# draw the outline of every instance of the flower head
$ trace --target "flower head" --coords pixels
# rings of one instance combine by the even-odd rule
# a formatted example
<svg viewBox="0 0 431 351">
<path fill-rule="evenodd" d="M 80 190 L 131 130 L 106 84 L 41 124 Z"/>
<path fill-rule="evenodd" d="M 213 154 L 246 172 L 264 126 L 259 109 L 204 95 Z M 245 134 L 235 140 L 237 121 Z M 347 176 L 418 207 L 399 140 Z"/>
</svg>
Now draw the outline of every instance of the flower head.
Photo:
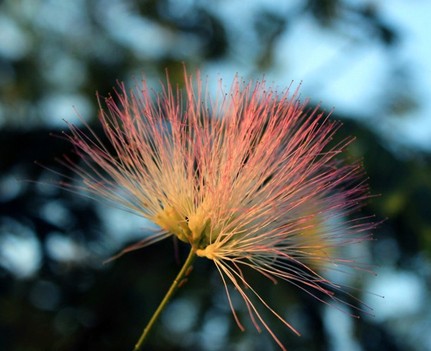
<svg viewBox="0 0 431 351">
<path fill-rule="evenodd" d="M 347 220 L 347 216 L 357 209 L 368 196 L 360 164 L 345 164 L 339 157 L 351 140 L 333 145 L 333 136 L 340 124 L 316 109 L 306 111 L 306 104 L 299 100 L 298 90 L 278 92 L 266 86 L 265 82 L 247 83 L 235 78 L 229 91 L 224 92 L 222 82 L 215 97 L 210 94 L 199 78 L 194 79 L 185 73 L 185 89 L 173 88 L 168 82 L 160 93 L 153 93 L 144 82 L 142 90 L 128 93 L 122 84 L 112 97 L 105 99 L 107 110 L 100 109 L 99 118 L 108 142 L 103 142 L 90 130 L 86 132 L 70 124 L 70 140 L 87 165 L 68 164 L 83 178 L 85 187 L 92 193 L 120 204 L 157 224 L 161 230 L 137 246 L 143 246 L 171 235 L 191 245 L 196 255 L 212 260 L 220 273 L 236 322 L 242 328 L 230 297 L 230 285 L 234 286 L 243 299 L 257 330 L 263 325 L 283 349 L 281 343 L 266 323 L 254 301 L 259 301 L 290 328 L 296 332 L 249 284 L 242 271 L 245 266 L 253 269 L 274 281 L 285 280 L 312 294 L 325 294 L 336 300 L 338 286 L 322 276 L 323 269 L 331 264 L 355 265 L 353 261 L 343 258 L 340 248 L 367 238 L 366 232 L 372 226 L 366 219 Z"/>
</svg>

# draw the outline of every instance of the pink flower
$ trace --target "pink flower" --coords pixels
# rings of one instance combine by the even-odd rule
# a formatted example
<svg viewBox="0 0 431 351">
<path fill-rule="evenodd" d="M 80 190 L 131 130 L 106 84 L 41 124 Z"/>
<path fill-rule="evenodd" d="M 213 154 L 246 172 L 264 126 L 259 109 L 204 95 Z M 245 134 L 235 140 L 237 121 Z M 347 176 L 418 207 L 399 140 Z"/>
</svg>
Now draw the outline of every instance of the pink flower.
<svg viewBox="0 0 431 351">
<path fill-rule="evenodd" d="M 70 124 L 71 133 L 69 137 L 87 166 L 80 166 L 65 160 L 83 180 L 84 186 L 92 193 L 121 205 L 160 226 L 161 230 L 132 248 L 136 249 L 172 235 L 189 244 L 196 255 L 213 261 L 221 276 L 235 320 L 243 328 L 231 301 L 231 285 L 241 296 L 258 331 L 263 326 L 280 346 L 284 347 L 263 318 L 259 309 L 263 305 L 292 330 L 299 333 L 272 308 L 248 282 L 242 271 L 244 267 L 250 267 L 273 281 L 285 280 L 313 295 L 327 295 L 330 299 L 338 300 L 336 292 L 340 287 L 324 277 L 325 268 L 342 265 L 357 267 L 357 263 L 342 256 L 342 248 L 369 238 L 368 230 L 374 226 L 367 218 L 347 219 L 369 197 L 360 164 L 343 163 L 340 156 L 352 139 L 334 145 L 333 137 L 340 125 L 316 109 L 306 110 L 306 104 L 299 101 L 298 90 L 278 93 L 263 82 L 245 83 L 235 78 L 229 91 L 224 92 L 221 81 L 218 94 L 213 98 L 199 78 L 194 79 L 185 75 L 184 91 L 167 84 L 158 95 L 147 88 L 145 82 L 142 90 L 128 94 L 122 84 L 114 96 L 104 100 L 108 110 L 100 110 L 99 118 L 109 142 L 105 145 L 93 131 L 86 132 Z"/>
</svg>

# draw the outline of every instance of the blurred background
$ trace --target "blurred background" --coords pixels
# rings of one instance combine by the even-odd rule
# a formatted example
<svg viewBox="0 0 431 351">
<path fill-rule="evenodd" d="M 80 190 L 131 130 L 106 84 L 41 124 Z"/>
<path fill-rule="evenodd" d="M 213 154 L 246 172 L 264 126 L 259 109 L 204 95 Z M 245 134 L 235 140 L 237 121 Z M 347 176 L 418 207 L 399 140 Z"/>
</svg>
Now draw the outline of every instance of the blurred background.
<svg viewBox="0 0 431 351">
<path fill-rule="evenodd" d="M 149 85 L 157 87 L 168 68 L 173 82 L 181 81 L 183 61 L 191 72 L 198 68 L 213 79 L 223 78 L 227 88 L 236 73 L 247 79 L 265 79 L 280 89 L 302 82 L 302 97 L 310 97 L 312 105 L 320 102 L 327 111 L 335 107 L 333 117 L 345 123 L 338 137 L 353 135 L 358 139 L 348 150 L 352 157 L 363 159 L 374 197 L 363 211 L 385 220 L 375 233 L 376 240 L 368 246 L 364 258 L 378 275 L 358 274 L 350 277 L 350 284 L 360 289 L 356 295 L 374 310 L 358 319 L 318 302 L 287 284 L 269 285 L 267 280 L 252 277 L 274 306 L 303 334 L 298 338 L 268 314 L 267 319 L 289 350 L 321 350 L 342 351 L 431 350 L 431 156 L 431 2 L 427 0 L 158 0 L 72 0 L 0 0 L 0 350 L 21 351 L 46 350 L 130 350 L 179 269 L 187 249 L 169 239 L 104 265 L 103 261 L 145 235 L 147 224 L 143 219 L 46 184 L 63 178 L 35 164 L 34 160 L 67 176 L 71 175 L 54 160 L 72 149 L 68 143 L 57 137 L 66 126 L 63 119 L 79 124 L 78 114 L 96 129 L 96 91 L 106 96 L 119 79 L 131 87 L 145 75 Z M 186 286 L 180 290 L 163 314 L 146 346 L 148 350 L 188 350 L 229 351 L 278 350 L 267 333 L 258 334 L 244 317 L 247 332 L 240 332 L 232 318 L 218 273 L 209 261 L 199 260 Z"/>
</svg>

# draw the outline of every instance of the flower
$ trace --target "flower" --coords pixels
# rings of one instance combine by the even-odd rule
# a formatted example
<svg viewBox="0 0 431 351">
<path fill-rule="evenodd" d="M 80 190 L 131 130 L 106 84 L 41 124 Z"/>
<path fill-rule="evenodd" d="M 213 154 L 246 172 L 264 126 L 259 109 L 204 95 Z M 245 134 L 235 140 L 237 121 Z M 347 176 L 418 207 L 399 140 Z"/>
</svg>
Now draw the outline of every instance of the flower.
<svg viewBox="0 0 431 351">
<path fill-rule="evenodd" d="M 294 332 L 299 333 L 260 296 L 248 282 L 243 272 L 244 267 L 249 267 L 274 281 L 285 280 L 315 296 L 326 295 L 337 302 L 339 286 L 323 276 L 324 268 L 333 265 L 356 266 L 356 262 L 342 257 L 342 248 L 369 238 L 368 230 L 374 225 L 366 218 L 347 219 L 369 197 L 360 163 L 344 163 L 340 156 L 352 139 L 334 144 L 333 137 L 340 125 L 317 109 L 306 110 L 307 102 L 300 102 L 298 88 L 292 94 L 289 89 L 279 93 L 266 85 L 264 81 L 247 83 L 235 78 L 230 89 L 226 93 L 220 80 L 218 95 L 211 95 L 199 76 L 195 79 L 185 73 L 184 89 L 174 88 L 168 82 L 158 94 L 150 90 L 144 81 L 142 90 L 128 93 L 122 83 L 113 95 L 105 99 L 106 111 L 101 106 L 99 116 L 107 141 L 103 141 L 88 127 L 87 132 L 71 124 L 69 137 L 85 164 L 80 166 L 66 158 L 66 162 L 83 180 L 83 186 L 96 195 L 121 205 L 158 225 L 161 230 L 130 249 L 136 249 L 172 235 L 189 244 L 196 255 L 213 261 L 221 276 L 234 317 L 239 327 L 243 329 L 231 299 L 231 285 L 235 288 L 244 301 L 254 324 L 259 331 L 262 325 L 284 350 L 282 344 L 266 322 L 254 301 L 259 301 Z"/>
</svg>

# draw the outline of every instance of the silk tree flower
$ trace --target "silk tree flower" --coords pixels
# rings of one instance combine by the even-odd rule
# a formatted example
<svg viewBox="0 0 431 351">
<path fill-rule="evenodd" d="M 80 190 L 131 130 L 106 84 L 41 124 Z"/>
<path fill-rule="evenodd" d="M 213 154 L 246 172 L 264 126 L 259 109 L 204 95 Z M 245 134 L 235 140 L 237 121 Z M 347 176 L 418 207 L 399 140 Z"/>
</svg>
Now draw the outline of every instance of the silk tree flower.
<svg viewBox="0 0 431 351">
<path fill-rule="evenodd" d="M 281 348 L 285 348 L 262 316 L 262 308 L 270 311 L 290 329 L 299 334 L 250 284 L 243 271 L 246 267 L 255 270 L 273 282 L 285 281 L 320 299 L 326 295 L 329 301 L 338 302 L 342 287 L 324 277 L 325 269 L 345 267 L 361 268 L 357 262 L 343 256 L 343 249 L 370 238 L 371 221 L 363 216 L 351 217 L 369 196 L 361 164 L 344 162 L 341 156 L 351 139 L 333 143 L 333 137 L 340 125 L 316 109 L 306 109 L 307 102 L 300 102 L 298 90 L 277 92 L 263 81 L 245 83 L 236 76 L 229 90 L 225 91 L 220 80 L 218 93 L 214 96 L 198 75 L 195 79 L 185 73 L 184 88 L 173 88 L 169 82 L 157 94 L 143 83 L 142 89 L 128 92 L 122 83 L 106 100 L 99 99 L 100 109 L 99 119 L 107 140 L 103 141 L 90 127 L 80 128 L 71 124 L 69 138 L 84 163 L 75 165 L 68 157 L 63 161 L 83 179 L 83 186 L 92 194 L 122 206 L 157 224 L 161 230 L 125 251 L 139 248 L 172 236 L 190 245 L 190 255 L 176 282 L 181 281 L 195 256 L 212 260 L 220 274 L 234 318 L 240 328 L 244 329 L 230 296 L 235 290 L 242 298 L 257 330 L 266 329 Z M 141 341 L 134 349 L 140 349 Z"/>
</svg>

